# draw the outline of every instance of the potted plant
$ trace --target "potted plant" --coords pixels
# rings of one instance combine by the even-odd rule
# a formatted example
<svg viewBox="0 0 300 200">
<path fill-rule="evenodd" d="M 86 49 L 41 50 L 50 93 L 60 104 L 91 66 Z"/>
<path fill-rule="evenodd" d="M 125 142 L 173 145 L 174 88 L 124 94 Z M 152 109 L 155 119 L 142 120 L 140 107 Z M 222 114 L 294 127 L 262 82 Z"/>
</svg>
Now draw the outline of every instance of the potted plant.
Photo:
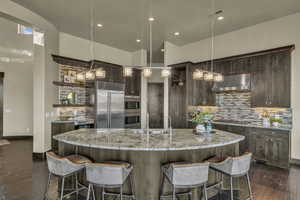
<svg viewBox="0 0 300 200">
<path fill-rule="evenodd" d="M 284 122 L 280 119 L 272 118 L 271 117 L 270 122 L 272 125 L 272 126 L 276 127 L 280 127 L 278 126 Z"/>
<path fill-rule="evenodd" d="M 196 132 L 198 133 L 205 132 L 210 132 L 212 128 L 212 126 L 211 124 L 214 117 L 213 113 L 207 112 L 195 111 L 192 115 L 192 122 L 197 124 L 196 128 Z"/>
</svg>

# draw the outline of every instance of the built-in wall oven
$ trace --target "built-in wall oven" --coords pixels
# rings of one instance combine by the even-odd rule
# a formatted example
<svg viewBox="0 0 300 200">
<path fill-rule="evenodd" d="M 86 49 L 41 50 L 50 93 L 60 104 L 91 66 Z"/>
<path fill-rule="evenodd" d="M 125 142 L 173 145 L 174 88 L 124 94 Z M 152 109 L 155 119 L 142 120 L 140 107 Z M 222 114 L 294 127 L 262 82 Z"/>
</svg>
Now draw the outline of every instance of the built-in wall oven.
<svg viewBox="0 0 300 200">
<path fill-rule="evenodd" d="M 140 128 L 141 126 L 141 121 L 140 123 L 141 118 L 140 99 L 140 97 L 138 96 L 125 96 L 125 127 L 128 128 Z"/>
</svg>

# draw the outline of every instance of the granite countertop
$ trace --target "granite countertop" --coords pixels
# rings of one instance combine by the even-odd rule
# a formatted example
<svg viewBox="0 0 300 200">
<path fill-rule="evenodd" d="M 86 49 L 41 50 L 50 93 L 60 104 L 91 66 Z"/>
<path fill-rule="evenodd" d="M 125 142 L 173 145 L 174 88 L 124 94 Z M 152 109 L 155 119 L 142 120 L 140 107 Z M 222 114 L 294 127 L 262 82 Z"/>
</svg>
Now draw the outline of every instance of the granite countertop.
<svg viewBox="0 0 300 200">
<path fill-rule="evenodd" d="M 81 125 L 90 124 L 94 124 L 94 120 L 92 119 L 87 119 L 85 120 L 55 120 L 51 122 L 56 123 L 74 123 L 76 125 Z"/>
<path fill-rule="evenodd" d="M 79 129 L 54 136 L 53 138 L 61 142 L 74 145 L 102 149 L 121 150 L 144 151 L 164 151 L 187 150 L 204 149 L 224 146 L 227 145 L 237 143 L 245 139 L 245 137 L 240 135 L 218 130 L 209 136 L 195 135 L 192 129 L 173 129 L 172 137 L 168 134 L 150 134 L 148 139 L 147 134 L 134 133 L 134 129 Z"/>
<path fill-rule="evenodd" d="M 220 122 L 213 122 L 213 124 L 219 124 L 226 125 L 239 126 L 243 127 L 256 128 L 261 128 L 274 130 L 278 130 L 291 131 L 291 127 L 285 126 L 281 126 L 277 127 L 271 126 L 267 127 L 262 125 L 258 125 L 247 123 L 249 124 L 236 123 Z"/>
</svg>

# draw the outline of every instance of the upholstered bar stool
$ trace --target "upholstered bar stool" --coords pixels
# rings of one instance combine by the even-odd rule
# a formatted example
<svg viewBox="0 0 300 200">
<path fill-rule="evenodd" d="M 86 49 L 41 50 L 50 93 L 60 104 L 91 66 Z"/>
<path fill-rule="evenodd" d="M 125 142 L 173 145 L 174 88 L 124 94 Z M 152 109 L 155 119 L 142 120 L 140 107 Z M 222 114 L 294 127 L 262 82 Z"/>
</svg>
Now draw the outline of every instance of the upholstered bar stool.
<svg viewBox="0 0 300 200">
<path fill-rule="evenodd" d="M 205 200 L 207 200 L 207 195 L 206 186 L 208 179 L 208 177 L 209 163 L 207 162 L 203 163 L 173 163 L 162 166 L 163 177 L 162 182 L 160 194 L 160 199 L 172 196 L 173 200 L 175 200 L 177 196 L 187 194 L 190 200 L 192 198 L 192 194 L 191 189 L 203 187 L 202 188 L 202 189 Z M 166 177 L 168 181 L 172 186 L 173 187 L 173 191 L 172 195 L 163 195 L 163 190 L 165 179 Z M 189 189 L 190 191 L 189 192 L 181 193 L 176 193 L 176 189 Z"/>
<path fill-rule="evenodd" d="M 219 160 L 214 158 L 209 160 L 210 164 L 210 168 L 219 172 L 222 174 L 222 179 L 221 184 L 223 184 L 223 174 L 224 174 L 230 177 L 230 190 L 231 200 L 233 200 L 233 178 L 245 176 L 247 180 L 248 187 L 249 193 L 249 197 L 246 199 L 253 199 L 252 194 L 249 176 L 249 172 L 251 161 L 252 153 L 245 153 L 244 155 L 237 157 L 229 157 L 222 161 Z"/>
<path fill-rule="evenodd" d="M 46 157 L 47 155 L 47 161 L 49 172 L 49 174 L 47 186 L 45 194 L 45 199 L 48 199 L 48 193 L 49 187 L 51 183 L 51 177 L 54 175 L 60 177 L 62 180 L 61 187 L 60 200 L 61 200 L 68 195 L 70 195 L 76 193 L 78 199 L 79 192 L 84 189 L 86 189 L 86 187 L 82 185 L 78 182 L 78 175 L 77 173 L 85 169 L 85 164 L 91 162 L 89 159 L 83 156 L 79 155 L 72 155 L 65 157 L 61 157 L 56 154 L 52 152 L 47 152 Z M 73 175 L 75 175 L 75 189 L 71 192 L 67 194 L 64 195 L 65 185 L 65 178 L 70 177 Z"/>
<path fill-rule="evenodd" d="M 133 190 L 132 177 L 132 173 L 133 167 L 129 163 L 123 162 L 105 162 L 103 163 L 86 163 L 86 174 L 87 180 L 89 184 L 88 189 L 87 200 L 91 199 L 90 198 L 90 194 L 92 191 L 93 200 L 96 200 L 95 195 L 94 186 L 102 188 L 102 200 L 104 200 L 106 195 L 110 195 L 117 196 L 122 200 L 123 196 L 127 198 L 135 199 Z M 131 194 L 123 194 L 123 185 L 129 177 L 130 181 Z M 112 189 L 116 188 L 120 189 L 120 193 L 105 192 L 105 189 Z"/>
</svg>

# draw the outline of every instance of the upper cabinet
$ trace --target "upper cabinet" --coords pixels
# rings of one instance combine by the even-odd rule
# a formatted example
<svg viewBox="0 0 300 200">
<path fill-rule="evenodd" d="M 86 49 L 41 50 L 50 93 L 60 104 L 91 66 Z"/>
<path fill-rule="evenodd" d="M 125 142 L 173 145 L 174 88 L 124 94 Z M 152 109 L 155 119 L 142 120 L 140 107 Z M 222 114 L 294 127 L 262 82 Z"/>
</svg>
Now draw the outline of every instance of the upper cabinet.
<svg viewBox="0 0 300 200">
<path fill-rule="evenodd" d="M 193 80 L 193 72 L 197 69 L 209 71 L 211 66 L 210 67 L 210 62 L 202 62 L 204 63 L 194 64 L 188 64 L 187 69 L 187 76 L 188 74 L 187 83 L 187 87 L 188 105 L 199 106 L 214 106 L 215 104 L 215 94 L 212 90 L 213 86 L 213 81 L 195 80 Z"/>
<path fill-rule="evenodd" d="M 125 77 L 125 95 L 132 96 L 140 96 L 141 84 L 141 70 L 135 69 L 133 69 L 133 73 L 131 77 Z"/>
<path fill-rule="evenodd" d="M 257 56 L 251 58 L 252 72 L 252 76 L 251 85 L 252 89 L 251 102 L 251 107 L 290 107 L 291 97 L 291 53 L 289 49 L 284 51 L 276 52 L 265 55 Z"/>
</svg>

